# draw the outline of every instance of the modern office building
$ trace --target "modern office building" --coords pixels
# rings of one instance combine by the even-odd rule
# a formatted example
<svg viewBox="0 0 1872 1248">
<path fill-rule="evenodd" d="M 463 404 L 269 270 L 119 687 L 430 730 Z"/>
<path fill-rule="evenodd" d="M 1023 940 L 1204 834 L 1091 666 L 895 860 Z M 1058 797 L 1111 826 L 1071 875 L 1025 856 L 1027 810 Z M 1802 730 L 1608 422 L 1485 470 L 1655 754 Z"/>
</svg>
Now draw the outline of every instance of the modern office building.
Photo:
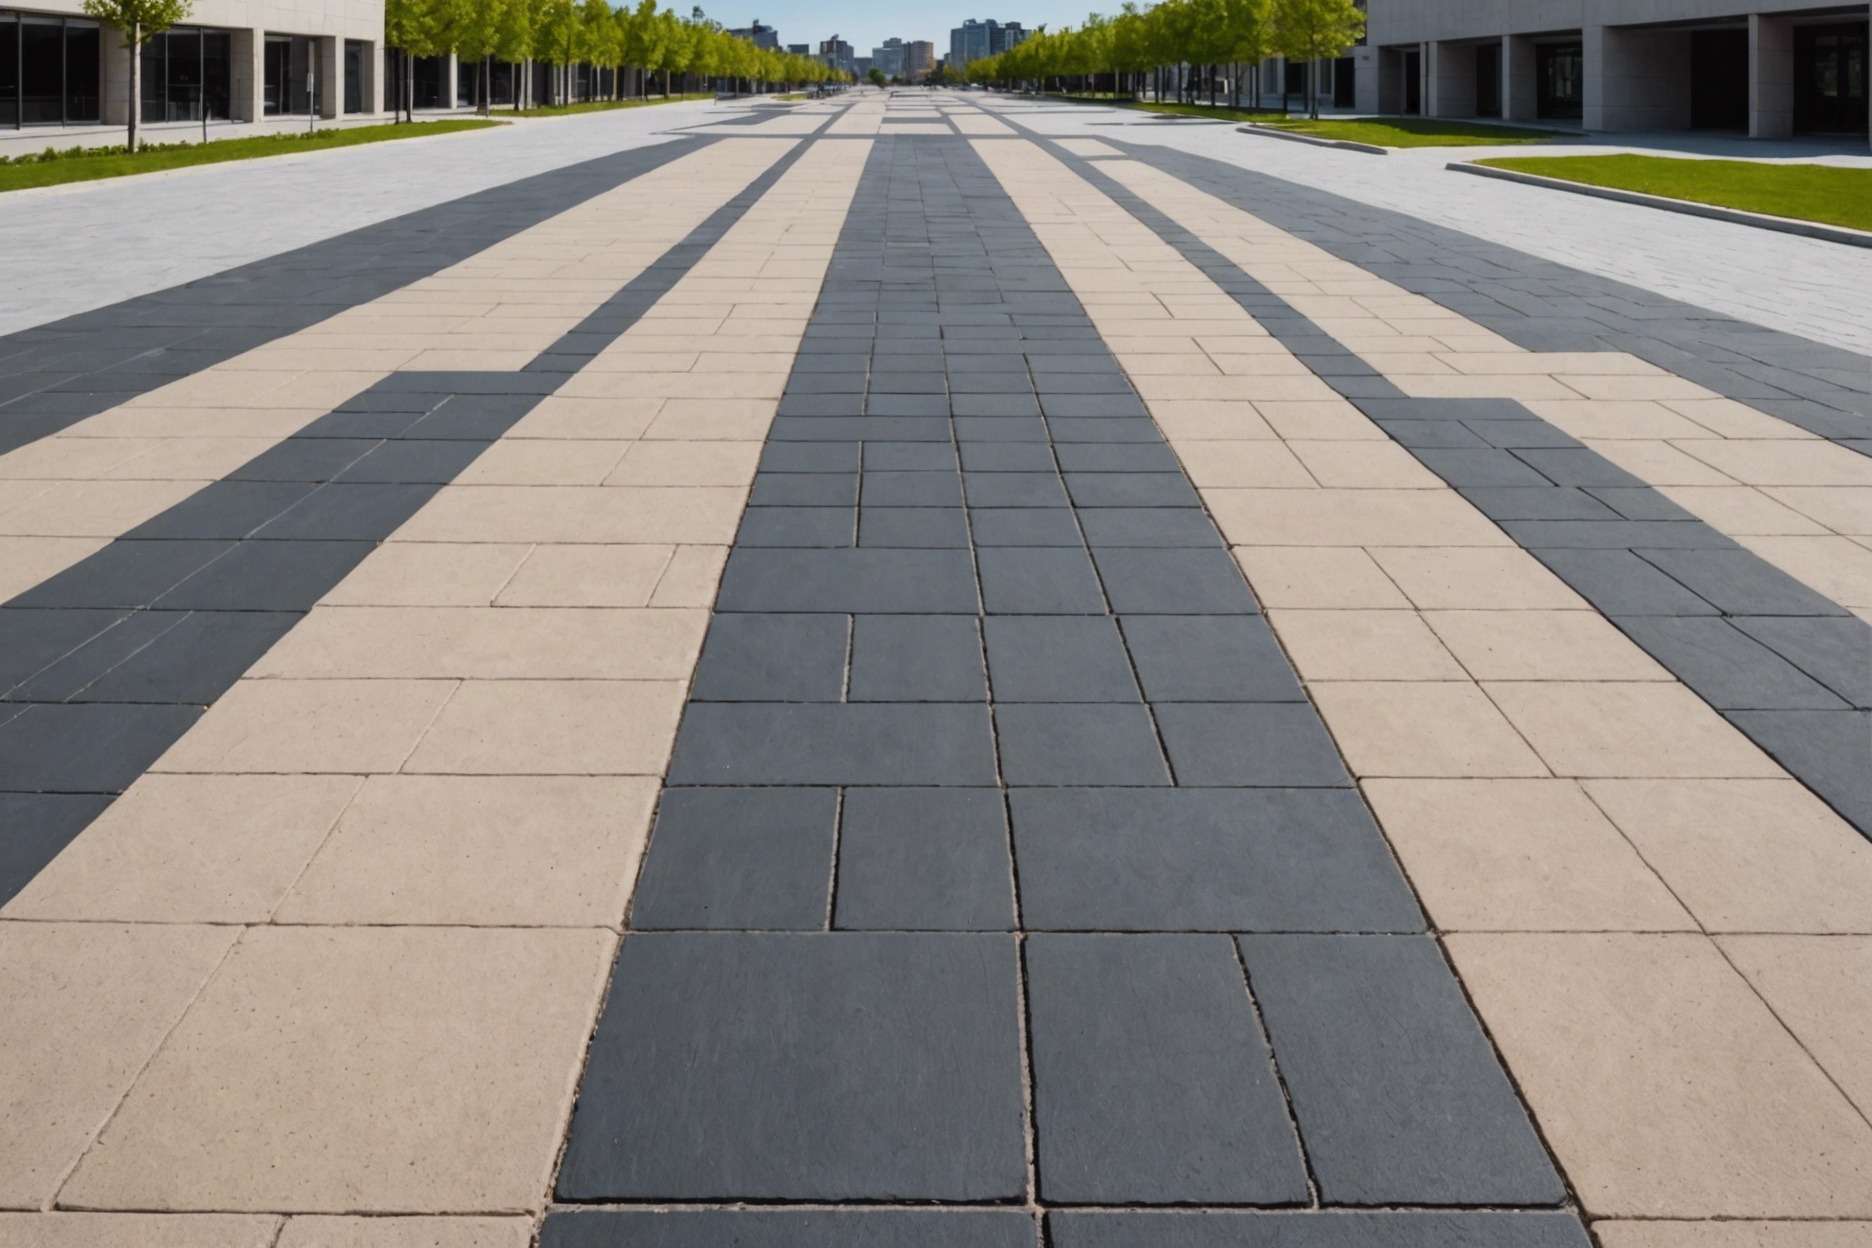
<svg viewBox="0 0 1872 1248">
<path fill-rule="evenodd" d="M 729 35 L 746 40 L 760 48 L 777 50 L 781 47 L 776 28 L 764 24 L 756 19 L 749 27 L 730 30 Z"/>
<path fill-rule="evenodd" d="M 812 46 L 808 43 L 786 44 L 786 50 L 789 54 L 803 56 L 812 56 Z"/>
<path fill-rule="evenodd" d="M 905 76 L 905 42 L 899 38 L 889 38 L 873 49 L 871 58 L 873 65 L 889 78 L 896 78 Z"/>
<path fill-rule="evenodd" d="M 325 0 L 319 4 L 286 0 L 196 0 L 188 21 L 149 41 L 141 51 L 140 118 L 155 139 L 172 123 L 198 131 L 205 116 L 211 123 L 261 123 L 270 118 L 375 114 L 383 111 L 383 0 Z M 30 9 L 0 8 L 0 151 L 109 142 L 103 131 L 125 125 L 130 58 L 118 33 L 84 16 L 81 0 L 34 0 Z"/>
<path fill-rule="evenodd" d="M 971 61 L 1004 52 L 1022 41 L 1027 34 L 1021 24 L 1016 22 L 1005 23 L 989 20 L 966 19 L 960 27 L 952 29 L 950 36 L 950 46 L 946 64 L 949 72 L 959 72 Z"/>
<path fill-rule="evenodd" d="M 1336 65 L 1334 76 L 1350 74 L 1352 90 L 1334 92 L 1359 110 L 1577 125 L 1588 131 L 1719 129 L 1770 139 L 1799 134 L 1865 134 L 1868 130 L 1868 4 L 1828 5 L 1799 0 L 1370 0 L 1366 43 Z"/>
<path fill-rule="evenodd" d="M 855 73 L 855 60 L 853 46 L 835 34 L 818 45 L 818 56 L 830 69 L 850 74 Z"/>
<path fill-rule="evenodd" d="M 928 78 L 933 71 L 935 62 L 933 41 L 916 40 L 905 43 L 905 63 L 904 76 L 908 81 L 917 82 Z"/>
</svg>

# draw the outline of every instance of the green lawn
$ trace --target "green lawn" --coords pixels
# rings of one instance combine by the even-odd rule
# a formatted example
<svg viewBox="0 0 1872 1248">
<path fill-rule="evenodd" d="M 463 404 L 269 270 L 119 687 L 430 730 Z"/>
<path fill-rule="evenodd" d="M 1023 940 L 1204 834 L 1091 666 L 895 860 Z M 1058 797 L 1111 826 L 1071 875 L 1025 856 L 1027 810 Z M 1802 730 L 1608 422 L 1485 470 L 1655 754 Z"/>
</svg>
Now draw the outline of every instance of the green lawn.
<svg viewBox="0 0 1872 1248">
<path fill-rule="evenodd" d="M 134 155 L 121 147 L 83 150 L 77 149 L 0 160 L 0 192 L 133 175 L 155 171 L 283 155 L 487 128 L 503 123 L 477 119 L 452 119 L 416 124 L 386 124 L 221 140 L 202 144 L 146 145 Z"/>
<path fill-rule="evenodd" d="M 1537 175 L 1783 217 L 1872 230 L 1872 169 L 1808 164 L 1776 164 L 1747 161 L 1690 159 L 1627 154 L 1604 156 L 1497 158 L 1476 163 Z"/>
<path fill-rule="evenodd" d="M 515 111 L 511 109 L 496 109 L 497 115 L 529 117 L 558 116 L 616 110 L 687 101 L 714 99 L 713 93 L 680 93 L 667 96 L 660 95 L 619 100 L 593 101 L 568 105 L 532 107 Z"/>
<path fill-rule="evenodd" d="M 1093 103 L 1163 115 L 1185 116 L 1230 121 L 1260 121 L 1280 117 L 1279 111 L 1250 108 L 1232 108 L 1222 104 L 1215 107 L 1169 102 L 1161 103 L 1102 95 L 1073 95 L 1058 97 L 1072 102 Z"/>
<path fill-rule="evenodd" d="M 1548 132 L 1482 124 L 1410 117 L 1345 119 L 1324 117 L 1316 121 L 1297 116 L 1282 120 L 1256 119 L 1273 128 L 1317 138 L 1399 148 L 1509 145 L 1563 141 L 1566 136 Z"/>
</svg>

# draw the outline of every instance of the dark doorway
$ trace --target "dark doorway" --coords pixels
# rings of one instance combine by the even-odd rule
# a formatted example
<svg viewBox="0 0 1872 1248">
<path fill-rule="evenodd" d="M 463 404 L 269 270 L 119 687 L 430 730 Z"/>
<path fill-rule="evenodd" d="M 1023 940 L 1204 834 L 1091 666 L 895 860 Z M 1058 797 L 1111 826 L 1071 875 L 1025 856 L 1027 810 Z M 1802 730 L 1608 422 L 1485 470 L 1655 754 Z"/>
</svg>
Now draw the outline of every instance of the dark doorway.
<svg viewBox="0 0 1872 1248">
<path fill-rule="evenodd" d="M 1335 62 L 1333 80 L 1333 103 L 1336 108 L 1350 109 L 1356 106 L 1356 63 L 1352 57 L 1340 58 Z"/>
<path fill-rule="evenodd" d="M 313 110 L 313 98 L 316 86 L 312 79 L 312 71 L 315 64 L 313 40 L 305 36 L 269 36 L 265 38 L 263 54 L 263 101 L 265 115 L 309 115 Z"/>
<path fill-rule="evenodd" d="M 1404 113 L 1408 115 L 1419 115 L 1422 111 L 1422 54 L 1416 50 L 1405 54 L 1404 61 L 1405 92 L 1404 105 Z"/>
<path fill-rule="evenodd" d="M 1866 134 L 1868 122 L 1867 76 L 1868 28 L 1865 24 L 1796 27 L 1795 70 L 1795 128 L 1803 133 Z"/>
<path fill-rule="evenodd" d="M 1583 116 L 1583 49 L 1580 43 L 1537 44 L 1537 116 L 1542 119 L 1575 120 Z"/>
<path fill-rule="evenodd" d="M 449 103 L 444 93 L 447 77 L 448 61 L 445 56 L 415 58 L 411 69 L 412 89 L 412 107 L 419 109 L 433 109 L 446 107 Z"/>
<path fill-rule="evenodd" d="M 1748 37 L 1746 29 L 1730 30 L 1705 30 L 1693 32 L 1691 53 L 1692 101 L 1692 127 L 1704 129 L 1746 130 L 1748 101 Z"/>
<path fill-rule="evenodd" d="M 1477 46 L 1475 50 L 1476 117 L 1499 118 L 1502 114 L 1501 44 L 1497 42 Z"/>
<path fill-rule="evenodd" d="M 344 111 L 348 114 L 358 114 L 366 111 L 365 98 L 365 68 L 367 44 L 362 41 L 346 40 L 344 46 Z"/>
</svg>

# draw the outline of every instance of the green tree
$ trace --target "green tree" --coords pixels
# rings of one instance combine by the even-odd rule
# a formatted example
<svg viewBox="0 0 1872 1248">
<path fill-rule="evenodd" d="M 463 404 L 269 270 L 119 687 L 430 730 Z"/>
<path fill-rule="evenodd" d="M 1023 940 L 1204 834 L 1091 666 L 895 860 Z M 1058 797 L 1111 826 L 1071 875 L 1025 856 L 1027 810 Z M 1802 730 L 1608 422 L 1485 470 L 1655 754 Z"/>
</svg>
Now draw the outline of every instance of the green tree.
<svg viewBox="0 0 1872 1248">
<path fill-rule="evenodd" d="M 525 96 L 523 75 L 534 54 L 533 8 L 526 0 L 500 0 L 492 51 L 494 57 L 513 65 L 513 108 L 517 112 L 522 109 Z"/>
<path fill-rule="evenodd" d="M 140 53 L 142 46 L 188 16 L 190 11 L 190 0 L 84 0 L 83 10 L 86 15 L 120 33 L 129 59 L 129 72 L 126 76 L 127 108 L 127 148 L 134 153 L 138 147 L 141 58 Z"/>
<path fill-rule="evenodd" d="M 1271 43 L 1274 50 L 1287 58 L 1304 60 L 1308 67 L 1308 106 L 1310 117 L 1318 118 L 1317 68 L 1319 60 L 1337 58 L 1357 43 L 1365 29 L 1365 14 L 1353 0 L 1271 0 Z"/>
<path fill-rule="evenodd" d="M 878 87 L 882 87 L 886 85 L 887 81 L 886 75 L 880 70 L 874 67 L 868 71 L 867 78 L 872 85 Z"/>
</svg>

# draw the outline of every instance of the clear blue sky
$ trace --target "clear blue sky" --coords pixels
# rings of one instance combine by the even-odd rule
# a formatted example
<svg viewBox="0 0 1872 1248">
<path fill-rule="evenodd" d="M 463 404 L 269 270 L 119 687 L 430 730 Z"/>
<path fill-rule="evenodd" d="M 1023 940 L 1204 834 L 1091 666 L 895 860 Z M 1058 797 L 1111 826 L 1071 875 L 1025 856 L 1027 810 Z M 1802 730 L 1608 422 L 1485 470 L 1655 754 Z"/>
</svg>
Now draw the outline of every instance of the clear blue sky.
<svg viewBox="0 0 1872 1248">
<path fill-rule="evenodd" d="M 854 45 L 857 55 L 869 55 L 871 48 L 890 36 L 934 42 L 937 57 L 947 56 L 949 31 L 968 17 L 1018 22 L 1030 29 L 1042 23 L 1054 27 L 1079 24 L 1090 11 L 1116 12 L 1119 0 L 1101 6 L 1088 0 L 945 0 L 944 4 L 911 3 L 904 0 L 746 0 L 702 0 L 708 17 L 729 27 L 743 27 L 756 19 L 777 28 L 782 43 L 812 43 L 813 47 L 835 33 Z M 663 6 L 686 14 L 693 0 L 664 0 Z"/>
</svg>

